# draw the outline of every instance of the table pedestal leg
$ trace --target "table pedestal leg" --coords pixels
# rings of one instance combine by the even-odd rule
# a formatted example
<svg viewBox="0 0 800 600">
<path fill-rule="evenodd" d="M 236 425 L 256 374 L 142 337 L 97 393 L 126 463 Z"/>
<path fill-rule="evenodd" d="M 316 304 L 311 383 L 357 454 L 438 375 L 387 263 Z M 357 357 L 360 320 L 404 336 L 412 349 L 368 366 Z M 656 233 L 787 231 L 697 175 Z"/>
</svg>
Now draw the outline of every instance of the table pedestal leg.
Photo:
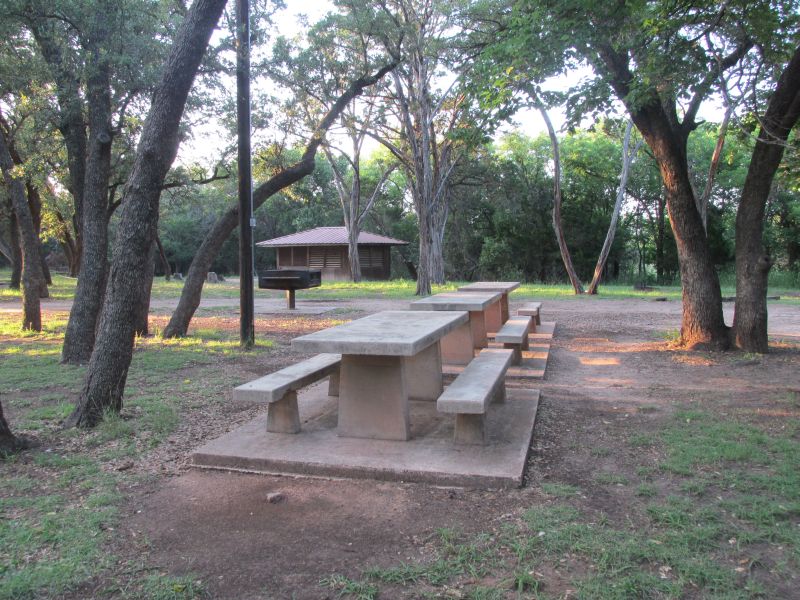
<svg viewBox="0 0 800 600">
<path fill-rule="evenodd" d="M 462 324 L 442 338 L 441 343 L 442 362 L 455 365 L 466 365 L 474 358 L 473 345 L 473 338 L 470 324 L 468 322 Z"/>
<path fill-rule="evenodd" d="M 408 389 L 405 360 L 403 357 L 379 356 L 343 355 L 340 370 L 338 432 L 339 436 L 377 439 L 398 440 L 407 441 L 410 436 L 410 427 L 408 397 Z"/>
<path fill-rule="evenodd" d="M 473 344 L 473 348 L 478 349 L 485 348 L 488 346 L 487 335 L 487 328 L 483 311 L 469 311 L 469 321 Z"/>
<path fill-rule="evenodd" d="M 502 322 L 504 323 L 508 320 L 510 315 L 509 308 L 509 304 L 508 295 L 504 293 L 501 297 L 500 303 L 501 305 L 501 314 Z"/>
<path fill-rule="evenodd" d="M 441 365 L 442 361 L 440 344 L 438 341 L 412 357 L 406 358 L 406 370 L 409 396 L 416 400 L 437 400 L 443 391 L 442 369 Z"/>
<path fill-rule="evenodd" d="M 504 323 L 502 307 L 502 300 L 495 302 L 486 307 L 485 313 L 485 321 L 486 331 L 494 334 L 498 332 Z"/>
</svg>

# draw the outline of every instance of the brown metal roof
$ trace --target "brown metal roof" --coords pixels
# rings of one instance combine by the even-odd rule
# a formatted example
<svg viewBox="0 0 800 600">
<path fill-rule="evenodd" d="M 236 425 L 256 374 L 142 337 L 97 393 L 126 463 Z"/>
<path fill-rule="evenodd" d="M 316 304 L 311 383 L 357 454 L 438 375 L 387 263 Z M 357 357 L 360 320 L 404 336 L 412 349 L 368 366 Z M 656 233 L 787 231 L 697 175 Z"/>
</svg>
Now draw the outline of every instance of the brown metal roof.
<svg viewBox="0 0 800 600">
<path fill-rule="evenodd" d="M 256 245 L 260 247 L 320 246 L 336 246 L 348 244 L 347 231 L 345 227 L 320 227 L 295 233 L 265 241 L 258 242 Z M 358 240 L 358 245 L 406 245 L 408 242 L 368 232 L 361 230 Z"/>
</svg>

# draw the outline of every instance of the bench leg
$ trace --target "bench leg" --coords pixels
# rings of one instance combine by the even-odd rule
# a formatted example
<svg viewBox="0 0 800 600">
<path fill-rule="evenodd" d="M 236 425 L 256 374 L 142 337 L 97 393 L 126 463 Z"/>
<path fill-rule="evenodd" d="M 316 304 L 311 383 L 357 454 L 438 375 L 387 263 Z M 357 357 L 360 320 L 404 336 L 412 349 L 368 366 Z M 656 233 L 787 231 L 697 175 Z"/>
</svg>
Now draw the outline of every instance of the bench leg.
<svg viewBox="0 0 800 600">
<path fill-rule="evenodd" d="M 499 386 L 494 395 L 492 401 L 494 403 L 505 403 L 506 399 L 506 390 L 505 383 L 503 382 Z"/>
<path fill-rule="evenodd" d="M 485 414 L 462 414 L 460 413 L 456 415 L 455 423 L 454 442 L 458 444 L 486 445 L 488 441 L 485 420 Z"/>
<path fill-rule="evenodd" d="M 504 343 L 503 347 L 506 349 L 512 349 L 513 353 L 512 364 L 515 365 L 520 365 L 522 357 L 521 346 L 520 344 L 508 343 Z"/>
<path fill-rule="evenodd" d="M 337 397 L 339 396 L 340 376 L 339 370 L 329 375 L 328 395 Z"/>
<path fill-rule="evenodd" d="M 290 433 L 294 434 L 300 431 L 300 422 L 297 401 L 297 395 L 295 391 L 288 391 L 281 400 L 270 403 L 268 407 L 267 428 L 267 432 L 278 433 Z"/>
<path fill-rule="evenodd" d="M 541 325 L 540 315 L 540 311 L 538 311 L 536 312 L 535 321 L 536 325 Z"/>
</svg>

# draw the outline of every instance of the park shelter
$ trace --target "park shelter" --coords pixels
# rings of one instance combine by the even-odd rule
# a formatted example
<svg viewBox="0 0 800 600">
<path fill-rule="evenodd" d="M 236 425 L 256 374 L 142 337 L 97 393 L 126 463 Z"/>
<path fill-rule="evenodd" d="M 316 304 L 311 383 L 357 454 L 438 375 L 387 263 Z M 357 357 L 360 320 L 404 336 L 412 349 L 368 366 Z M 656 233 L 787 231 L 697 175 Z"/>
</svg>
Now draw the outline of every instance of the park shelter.
<svg viewBox="0 0 800 600">
<path fill-rule="evenodd" d="M 256 243 L 257 247 L 276 248 L 276 264 L 278 269 L 301 268 L 321 269 L 322 279 L 330 281 L 351 279 L 348 251 L 348 236 L 346 227 L 319 227 Z M 406 245 L 408 242 L 361 230 L 358 240 L 358 248 L 362 275 L 365 279 L 386 280 L 390 278 L 391 265 L 390 247 L 400 245 Z"/>
</svg>

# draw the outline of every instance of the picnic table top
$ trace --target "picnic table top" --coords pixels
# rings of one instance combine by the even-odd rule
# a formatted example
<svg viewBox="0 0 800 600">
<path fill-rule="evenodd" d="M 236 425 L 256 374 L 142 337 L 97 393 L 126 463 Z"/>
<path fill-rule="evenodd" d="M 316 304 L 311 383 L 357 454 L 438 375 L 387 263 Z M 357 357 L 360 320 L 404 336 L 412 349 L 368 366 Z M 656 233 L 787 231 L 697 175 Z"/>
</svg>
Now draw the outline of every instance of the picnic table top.
<svg viewBox="0 0 800 600">
<path fill-rule="evenodd" d="M 502 295 L 500 291 L 488 291 L 486 292 L 447 292 L 434 295 L 414 301 L 410 305 L 412 310 L 423 310 L 456 311 L 462 310 L 473 311 L 484 311 L 488 305 L 498 301 Z"/>
<path fill-rule="evenodd" d="M 304 352 L 329 352 L 345 354 L 391 356 L 414 356 L 460 325 L 468 321 L 468 312 L 454 311 L 415 311 L 384 311 L 344 324 L 292 339 L 292 349 Z"/>
<path fill-rule="evenodd" d="M 478 281 L 462 286 L 457 289 L 460 291 L 498 291 L 507 294 L 518 288 L 521 283 L 512 281 L 506 282 Z"/>
</svg>

